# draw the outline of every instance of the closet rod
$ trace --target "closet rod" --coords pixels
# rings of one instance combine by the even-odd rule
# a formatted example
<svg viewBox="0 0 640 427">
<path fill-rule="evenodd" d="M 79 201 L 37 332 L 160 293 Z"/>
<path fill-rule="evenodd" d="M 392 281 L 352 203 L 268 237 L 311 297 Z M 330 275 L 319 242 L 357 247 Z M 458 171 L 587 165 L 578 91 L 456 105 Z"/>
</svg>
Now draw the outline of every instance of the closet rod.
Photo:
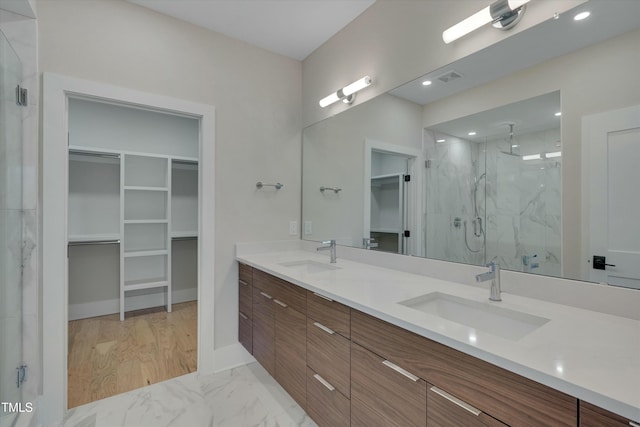
<svg viewBox="0 0 640 427">
<path fill-rule="evenodd" d="M 192 240 L 196 240 L 199 238 L 196 236 L 187 236 L 183 237 L 172 237 L 172 241 L 183 241 Z"/>
<path fill-rule="evenodd" d="M 68 242 L 68 246 L 92 245 L 97 245 L 116 244 L 120 244 L 120 240 L 115 239 L 117 240 L 106 240 L 84 241 L 74 241 Z"/>
<path fill-rule="evenodd" d="M 78 150 L 74 149 L 70 149 L 69 152 L 71 154 L 99 157 L 111 158 L 115 158 L 119 159 L 120 158 L 120 154 L 116 153 L 107 153 L 97 152 Z"/>
</svg>

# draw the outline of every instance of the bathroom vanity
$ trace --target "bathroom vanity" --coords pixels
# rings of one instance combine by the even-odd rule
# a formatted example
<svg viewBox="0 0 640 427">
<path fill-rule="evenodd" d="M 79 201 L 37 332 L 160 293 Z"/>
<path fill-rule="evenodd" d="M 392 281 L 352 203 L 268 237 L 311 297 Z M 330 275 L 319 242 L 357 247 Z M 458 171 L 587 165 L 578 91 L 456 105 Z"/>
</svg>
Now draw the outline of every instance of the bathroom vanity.
<svg viewBox="0 0 640 427">
<path fill-rule="evenodd" d="M 239 341 L 320 426 L 424 425 L 500 426 L 504 425 L 567 426 L 637 426 L 640 419 L 640 396 L 637 386 L 640 363 L 638 357 L 640 321 L 503 293 L 503 302 L 488 302 L 488 290 L 339 258 L 336 264 L 329 263 L 328 257 L 303 250 L 238 251 L 239 271 Z M 615 328 L 615 333 L 607 333 L 607 328 Z M 466 320 L 463 313 L 472 313 Z"/>
</svg>

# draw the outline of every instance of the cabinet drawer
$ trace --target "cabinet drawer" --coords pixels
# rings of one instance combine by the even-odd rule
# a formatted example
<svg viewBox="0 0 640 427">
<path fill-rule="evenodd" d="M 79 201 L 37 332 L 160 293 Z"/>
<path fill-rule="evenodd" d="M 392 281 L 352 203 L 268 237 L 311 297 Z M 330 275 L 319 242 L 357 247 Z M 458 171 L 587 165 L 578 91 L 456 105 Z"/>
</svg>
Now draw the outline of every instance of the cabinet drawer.
<svg viewBox="0 0 640 427">
<path fill-rule="evenodd" d="M 253 341 L 252 348 L 254 356 L 263 367 L 269 372 L 271 376 L 275 377 L 275 305 L 272 301 L 272 297 L 267 299 L 264 292 L 254 286 L 253 291 L 253 316 L 252 320 L 253 328 Z"/>
<path fill-rule="evenodd" d="M 257 287 L 269 294 L 275 299 L 291 307 L 297 311 L 306 315 L 306 290 L 276 277 L 258 270 L 254 270 L 253 279 L 253 283 L 254 287 Z"/>
<path fill-rule="evenodd" d="M 484 413 L 478 409 L 472 406 L 443 390 L 429 384 L 427 384 L 427 423 L 429 427 L 449 427 L 454 426 L 477 427 L 508 427 L 508 426 Z"/>
<path fill-rule="evenodd" d="M 344 337 L 333 331 L 320 323 L 308 317 L 307 322 L 307 365 L 331 384 L 341 393 L 346 397 L 350 397 L 350 341 Z"/>
<path fill-rule="evenodd" d="M 426 382 L 418 378 L 411 379 L 386 365 L 385 360 L 360 346 L 352 343 L 351 348 L 351 426 L 426 426 Z"/>
<path fill-rule="evenodd" d="M 251 285 L 253 281 L 252 279 L 253 273 L 253 268 L 245 264 L 239 263 L 239 280 L 249 285 Z"/>
<path fill-rule="evenodd" d="M 336 332 L 345 337 L 350 339 L 350 309 L 346 306 L 311 291 L 307 291 L 307 316 L 317 321 Z"/>
<path fill-rule="evenodd" d="M 380 320 L 352 309 L 351 317 L 352 331 L 352 340 L 370 350 L 401 365 L 405 368 L 436 386 L 447 390 L 452 394 L 498 419 L 510 425 L 565 426 L 577 426 L 577 399 L 523 377 Z"/>
<path fill-rule="evenodd" d="M 276 336 L 275 340 L 276 356 L 276 367 L 275 378 L 302 408 L 306 407 L 306 316 L 290 307 L 284 307 L 276 305 Z"/>
<path fill-rule="evenodd" d="M 252 318 L 252 286 L 245 282 L 239 280 L 239 311 L 250 319 Z"/>
<path fill-rule="evenodd" d="M 313 420 L 317 423 L 319 427 L 348 427 L 350 424 L 350 401 L 344 396 L 328 381 L 310 368 L 307 368 L 307 412 Z"/>
<path fill-rule="evenodd" d="M 633 423 L 633 421 L 620 416 L 586 402 L 580 401 L 580 427 L 629 427 L 631 426 L 636 427 L 640 426 L 640 415 L 638 422 Z"/>
<path fill-rule="evenodd" d="M 239 342 L 246 348 L 249 353 L 253 353 L 253 327 L 252 320 L 241 312 L 239 314 Z"/>
</svg>

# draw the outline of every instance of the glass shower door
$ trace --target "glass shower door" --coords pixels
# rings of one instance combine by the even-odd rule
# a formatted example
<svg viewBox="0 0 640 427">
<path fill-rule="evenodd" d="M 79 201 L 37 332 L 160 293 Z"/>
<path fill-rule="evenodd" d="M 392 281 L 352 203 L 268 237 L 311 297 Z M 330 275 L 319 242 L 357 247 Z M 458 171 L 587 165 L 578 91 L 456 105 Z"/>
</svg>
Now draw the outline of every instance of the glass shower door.
<svg viewBox="0 0 640 427">
<path fill-rule="evenodd" d="M 0 403 L 0 427 L 11 425 L 19 413 L 18 405 L 21 401 L 21 392 L 18 382 L 18 368 L 22 363 L 22 201 L 22 112 L 16 101 L 16 89 L 21 80 L 22 70 L 20 61 L 3 34 L 0 31 Z"/>
</svg>

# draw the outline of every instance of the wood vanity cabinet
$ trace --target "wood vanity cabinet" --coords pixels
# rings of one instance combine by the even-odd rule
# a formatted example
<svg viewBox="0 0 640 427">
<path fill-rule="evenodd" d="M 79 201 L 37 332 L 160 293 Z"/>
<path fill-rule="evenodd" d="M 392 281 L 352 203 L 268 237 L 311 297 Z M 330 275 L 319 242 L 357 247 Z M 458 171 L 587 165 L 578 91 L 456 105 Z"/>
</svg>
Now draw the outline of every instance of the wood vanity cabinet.
<svg viewBox="0 0 640 427">
<path fill-rule="evenodd" d="M 440 388 L 506 424 L 512 425 L 559 426 L 576 426 L 578 422 L 577 417 L 577 399 L 491 364 L 360 312 L 352 309 L 351 318 L 351 340 L 383 358 L 390 360 L 419 377 Z M 355 390 L 353 382 L 353 346 L 352 349 L 352 420 L 354 411 L 353 404 Z"/>
<path fill-rule="evenodd" d="M 583 401 L 580 401 L 580 427 L 640 427 L 640 419 L 636 420 L 636 421 L 625 418 L 593 405 Z"/>
<path fill-rule="evenodd" d="M 507 427 L 507 425 L 495 419 L 469 404 L 443 390 L 431 384 L 427 384 L 427 425 L 430 427 L 450 427 L 454 426 L 475 427 Z"/>
<path fill-rule="evenodd" d="M 307 385 L 307 411 L 314 421 L 321 427 L 348 426 L 350 422 L 350 372 L 351 368 L 350 341 L 350 308 L 319 294 L 307 291 L 307 364 L 308 368 Z"/>
<path fill-rule="evenodd" d="M 252 321 L 253 315 L 252 292 L 252 284 L 253 268 L 244 264 L 239 263 L 239 268 L 239 342 L 246 348 L 249 353 L 253 353 L 253 326 Z"/>
<path fill-rule="evenodd" d="M 258 270 L 254 270 L 253 279 L 254 290 L 253 295 L 253 332 L 254 336 L 253 343 L 254 356 L 269 373 L 273 376 L 301 407 L 306 408 L 306 381 L 307 377 L 306 356 L 306 291 L 301 288 L 276 277 Z"/>
<path fill-rule="evenodd" d="M 352 342 L 351 347 L 351 426 L 394 426 L 403 427 L 427 425 L 427 404 L 426 397 L 427 383 L 421 379 L 397 365 Z"/>
</svg>

